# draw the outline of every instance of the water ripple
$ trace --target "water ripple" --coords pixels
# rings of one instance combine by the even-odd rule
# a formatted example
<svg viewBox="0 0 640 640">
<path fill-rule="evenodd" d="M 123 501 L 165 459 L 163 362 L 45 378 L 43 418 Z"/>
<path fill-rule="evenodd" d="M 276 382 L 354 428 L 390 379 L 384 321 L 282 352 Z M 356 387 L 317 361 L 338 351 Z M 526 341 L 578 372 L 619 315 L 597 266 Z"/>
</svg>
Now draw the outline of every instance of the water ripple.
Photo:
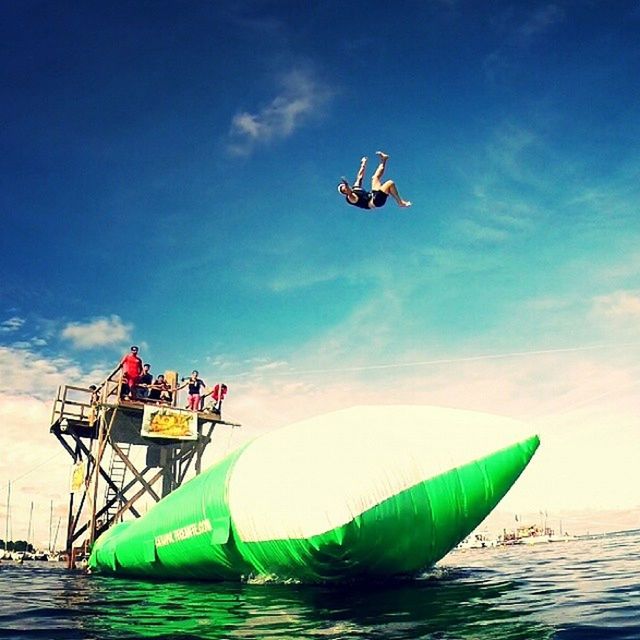
<svg viewBox="0 0 640 640">
<path fill-rule="evenodd" d="M 297 639 L 330 640 L 364 639 L 503 640 L 640 639 L 640 536 L 636 535 L 544 545 L 532 549 L 500 548 L 450 554 L 439 566 L 415 580 L 373 585 L 315 586 L 266 582 L 259 584 L 226 584 L 135 581 L 65 572 L 60 566 L 44 563 L 0 563 L 0 639 L 25 640 L 44 638 L 67 640 L 114 640 L 135 638 L 174 639 Z"/>
</svg>

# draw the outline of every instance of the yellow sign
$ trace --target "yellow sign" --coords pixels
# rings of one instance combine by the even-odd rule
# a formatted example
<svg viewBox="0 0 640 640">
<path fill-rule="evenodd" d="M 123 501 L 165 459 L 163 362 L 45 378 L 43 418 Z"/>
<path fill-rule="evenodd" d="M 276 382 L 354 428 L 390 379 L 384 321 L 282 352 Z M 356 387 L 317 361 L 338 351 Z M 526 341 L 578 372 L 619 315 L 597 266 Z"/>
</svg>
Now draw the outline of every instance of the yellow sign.
<svg viewBox="0 0 640 640">
<path fill-rule="evenodd" d="M 70 492 L 75 493 L 82 491 L 85 485 L 86 471 L 86 461 L 77 461 L 72 467 L 71 482 Z"/>
<path fill-rule="evenodd" d="M 197 439 L 197 414 L 191 411 L 167 407 L 158 407 L 147 405 L 144 409 L 141 433 L 142 437 L 167 438 L 185 440 L 193 440 Z"/>
</svg>

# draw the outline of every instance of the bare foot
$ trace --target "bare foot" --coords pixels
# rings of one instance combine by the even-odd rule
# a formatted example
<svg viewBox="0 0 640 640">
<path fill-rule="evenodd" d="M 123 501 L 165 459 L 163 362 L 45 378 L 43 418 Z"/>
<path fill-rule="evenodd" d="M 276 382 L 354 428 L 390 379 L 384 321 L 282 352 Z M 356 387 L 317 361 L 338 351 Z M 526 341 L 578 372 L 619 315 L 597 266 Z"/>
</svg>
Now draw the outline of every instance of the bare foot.
<svg viewBox="0 0 640 640">
<path fill-rule="evenodd" d="M 368 158 L 366 157 L 362 157 L 361 160 L 361 164 L 366 164 L 368 160 Z"/>
<path fill-rule="evenodd" d="M 376 151 L 376 155 L 379 156 L 381 162 L 384 162 L 389 159 L 389 155 L 381 151 Z"/>
<path fill-rule="evenodd" d="M 398 203 L 400 207 L 408 207 L 412 206 L 412 203 L 409 201 L 402 200 Z"/>
</svg>

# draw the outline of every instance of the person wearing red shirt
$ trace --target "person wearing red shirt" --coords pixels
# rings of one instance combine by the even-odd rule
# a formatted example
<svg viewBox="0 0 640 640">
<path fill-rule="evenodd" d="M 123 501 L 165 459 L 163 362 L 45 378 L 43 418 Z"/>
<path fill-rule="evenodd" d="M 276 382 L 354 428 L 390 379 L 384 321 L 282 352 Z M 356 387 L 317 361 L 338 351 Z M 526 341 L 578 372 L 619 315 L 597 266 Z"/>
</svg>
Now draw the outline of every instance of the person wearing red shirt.
<svg viewBox="0 0 640 640">
<path fill-rule="evenodd" d="M 143 365 L 142 361 L 138 355 L 138 347 L 134 345 L 131 347 L 130 352 L 123 357 L 120 363 L 123 371 L 123 379 L 129 388 L 129 397 L 132 401 L 137 399 L 136 394 L 137 390 L 136 388 L 143 370 Z"/>
<path fill-rule="evenodd" d="M 228 388 L 226 384 L 222 383 L 223 384 L 216 384 L 211 391 L 204 396 L 203 400 L 206 396 L 211 395 L 213 402 L 213 406 L 211 407 L 216 413 L 220 413 L 222 403 L 227 394 Z"/>
</svg>

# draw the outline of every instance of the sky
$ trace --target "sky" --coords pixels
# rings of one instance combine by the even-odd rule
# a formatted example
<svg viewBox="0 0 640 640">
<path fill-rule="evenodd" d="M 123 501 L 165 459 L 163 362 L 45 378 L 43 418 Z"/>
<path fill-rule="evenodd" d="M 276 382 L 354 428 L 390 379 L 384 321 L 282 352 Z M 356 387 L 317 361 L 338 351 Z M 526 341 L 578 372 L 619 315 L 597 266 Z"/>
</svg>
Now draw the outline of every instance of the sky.
<svg viewBox="0 0 640 640">
<path fill-rule="evenodd" d="M 20 1 L 0 3 L 0 274 L 0 534 L 4 534 L 6 485 L 12 481 L 12 538 L 24 537 L 30 501 L 41 521 L 48 520 L 50 501 L 61 518 L 66 508 L 70 459 L 48 431 L 52 399 L 59 383 L 97 384 L 134 343 L 154 372 L 199 370 L 205 382 L 229 384 L 224 416 L 244 426 L 217 436 L 210 455 L 220 456 L 248 437 L 311 415 L 362 404 L 428 404 L 504 415 L 525 421 L 543 437 L 537 458 L 503 504 L 512 510 L 630 508 L 640 506 L 637 415 L 640 344 L 639 151 L 640 3 L 636 1 L 476 2 L 469 0 L 419 0 L 394 5 L 373 1 L 307 3 L 260 0 L 105 3 Z M 348 206 L 335 190 L 341 175 L 353 180 L 361 157 L 369 156 L 367 184 L 379 149 L 390 154 L 386 172 L 413 207 L 386 206 L 370 213 Z"/>
</svg>

